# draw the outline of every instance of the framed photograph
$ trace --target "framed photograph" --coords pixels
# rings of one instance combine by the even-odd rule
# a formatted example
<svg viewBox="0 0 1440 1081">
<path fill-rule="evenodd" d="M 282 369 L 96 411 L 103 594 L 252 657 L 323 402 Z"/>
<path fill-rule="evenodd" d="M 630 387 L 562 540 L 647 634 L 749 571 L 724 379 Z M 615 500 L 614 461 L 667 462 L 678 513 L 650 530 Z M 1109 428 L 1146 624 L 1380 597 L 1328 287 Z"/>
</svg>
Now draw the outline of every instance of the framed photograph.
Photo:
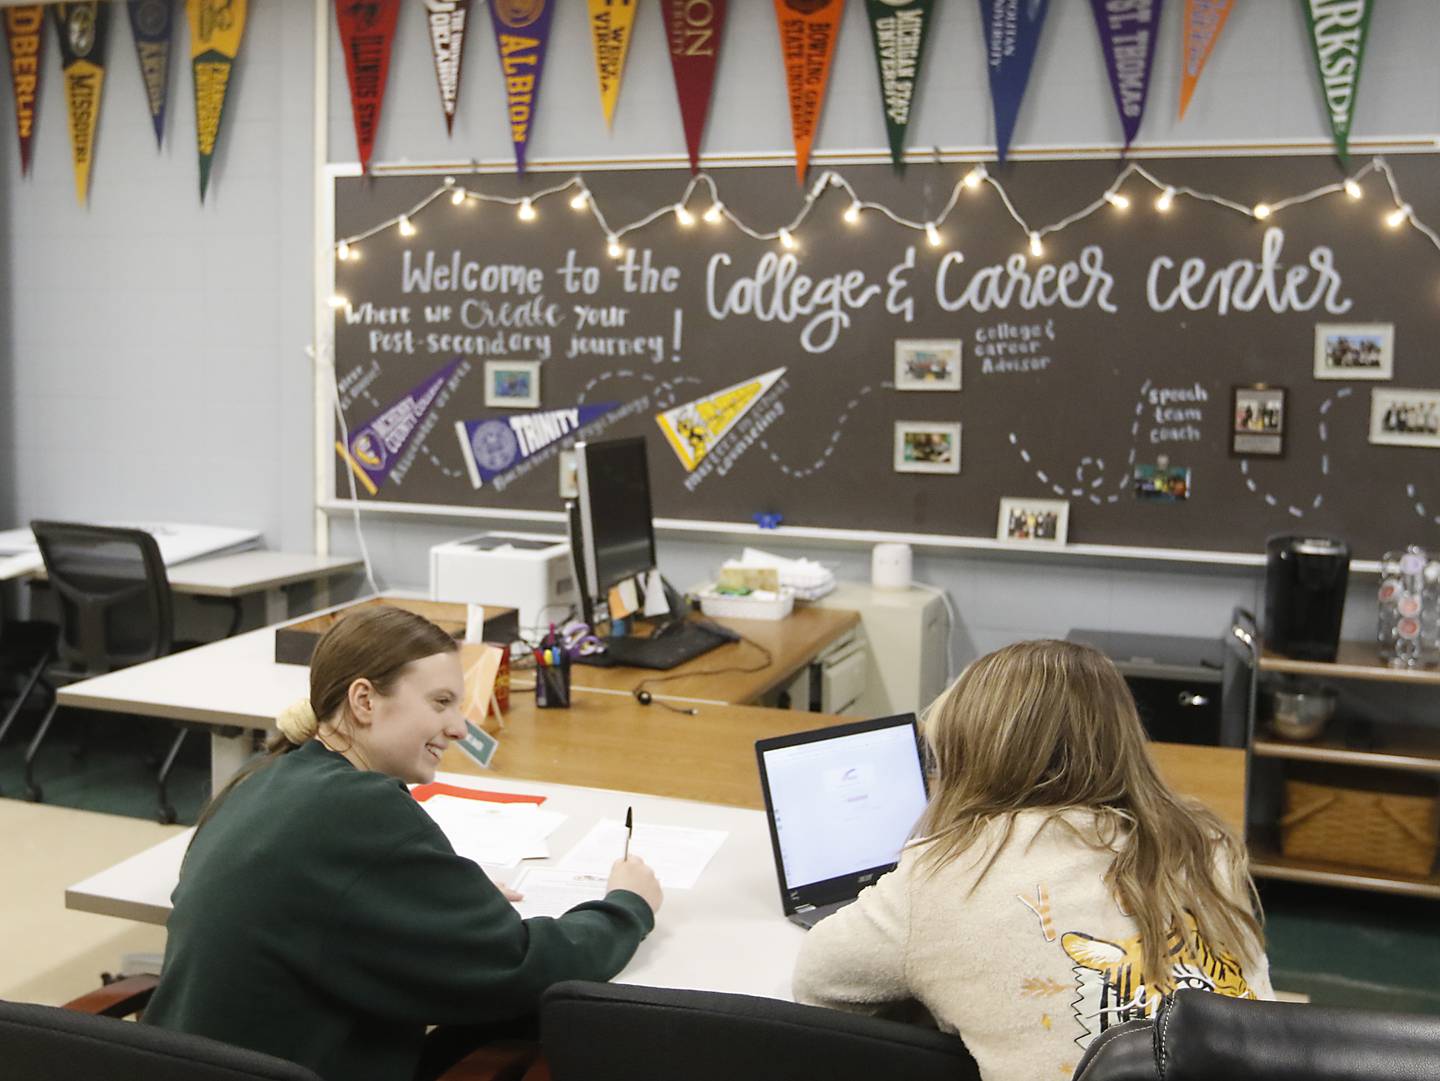
<svg viewBox="0 0 1440 1081">
<path fill-rule="evenodd" d="M 900 339 L 895 341 L 895 388 L 902 391 L 961 390 L 962 341 L 958 340 L 928 340 Z"/>
<path fill-rule="evenodd" d="M 1062 500 L 1005 497 L 1001 499 L 996 539 L 1030 544 L 1063 545 L 1067 540 L 1069 502 Z"/>
<path fill-rule="evenodd" d="M 1172 503 L 1188 500 L 1192 489 L 1190 468 L 1186 466 L 1171 466 L 1165 458 L 1153 464 L 1138 464 L 1134 467 L 1133 487 L 1137 500 L 1144 502 Z"/>
<path fill-rule="evenodd" d="M 1230 452 L 1232 456 L 1283 456 L 1286 425 L 1286 388 L 1263 384 L 1232 387 L 1232 428 Z"/>
<path fill-rule="evenodd" d="M 516 408 L 537 408 L 540 404 L 540 361 L 496 360 L 485 362 L 485 406 Z"/>
<path fill-rule="evenodd" d="M 1314 375 L 1316 379 L 1365 380 L 1390 380 L 1393 376 L 1394 324 L 1317 324 L 1315 328 L 1314 359 Z"/>
<path fill-rule="evenodd" d="M 1440 447 L 1440 390 L 1388 388 L 1372 390 L 1369 442 L 1375 444 L 1428 447 Z"/>
<path fill-rule="evenodd" d="M 961 424 L 957 422 L 896 421 L 894 440 L 894 471 L 902 472 L 959 474 L 961 462 Z"/>
</svg>

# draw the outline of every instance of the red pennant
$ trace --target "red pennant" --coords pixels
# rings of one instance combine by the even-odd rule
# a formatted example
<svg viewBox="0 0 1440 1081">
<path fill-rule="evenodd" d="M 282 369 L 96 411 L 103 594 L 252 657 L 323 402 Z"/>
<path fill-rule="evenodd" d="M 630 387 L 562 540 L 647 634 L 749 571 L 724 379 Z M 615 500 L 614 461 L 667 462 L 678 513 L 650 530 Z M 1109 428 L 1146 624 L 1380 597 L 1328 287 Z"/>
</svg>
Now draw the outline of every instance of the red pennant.
<svg viewBox="0 0 1440 1081">
<path fill-rule="evenodd" d="M 8 46 L 21 160 L 22 176 L 29 171 L 43 56 L 44 15 L 41 4 L 6 7 L 4 14 L 5 32 Z"/>
<path fill-rule="evenodd" d="M 726 13 L 726 0 L 660 0 L 669 50 L 692 172 L 699 172 L 699 154 L 713 89 L 720 45 Z"/>
<path fill-rule="evenodd" d="M 363 170 L 367 171 L 379 122 L 400 0 L 335 0 L 337 21 L 346 64 L 359 157 Z"/>
</svg>

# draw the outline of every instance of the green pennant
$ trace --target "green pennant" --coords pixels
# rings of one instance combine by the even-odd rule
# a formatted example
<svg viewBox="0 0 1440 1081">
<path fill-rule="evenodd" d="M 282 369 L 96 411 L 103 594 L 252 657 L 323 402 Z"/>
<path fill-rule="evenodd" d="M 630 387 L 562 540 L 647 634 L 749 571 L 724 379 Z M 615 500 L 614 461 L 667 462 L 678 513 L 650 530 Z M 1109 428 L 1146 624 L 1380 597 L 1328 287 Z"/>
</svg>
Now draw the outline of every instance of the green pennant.
<svg viewBox="0 0 1440 1081">
<path fill-rule="evenodd" d="M 931 25 L 933 0 L 865 0 L 876 58 L 886 125 L 892 160 L 897 168 L 903 168 L 907 129 L 912 115 L 926 35 Z"/>
<path fill-rule="evenodd" d="M 1342 164 L 1348 164 L 1348 143 L 1355 107 L 1373 0 L 1300 0 L 1314 52 L 1324 100 L 1338 156 Z"/>
</svg>

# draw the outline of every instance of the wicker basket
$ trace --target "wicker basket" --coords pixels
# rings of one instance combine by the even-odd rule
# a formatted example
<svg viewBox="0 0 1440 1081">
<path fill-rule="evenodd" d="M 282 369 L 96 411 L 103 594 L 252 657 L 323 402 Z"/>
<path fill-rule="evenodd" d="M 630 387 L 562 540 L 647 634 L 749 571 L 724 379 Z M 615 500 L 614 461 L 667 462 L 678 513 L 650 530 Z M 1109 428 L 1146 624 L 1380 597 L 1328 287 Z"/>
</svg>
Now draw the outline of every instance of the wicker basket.
<svg viewBox="0 0 1440 1081">
<path fill-rule="evenodd" d="M 1440 803 L 1435 784 L 1427 779 L 1385 772 L 1317 767 L 1295 767 L 1290 770 L 1285 783 L 1284 813 L 1280 821 L 1281 849 L 1285 856 L 1354 866 L 1420 877 L 1432 873 L 1440 841 Z"/>
</svg>

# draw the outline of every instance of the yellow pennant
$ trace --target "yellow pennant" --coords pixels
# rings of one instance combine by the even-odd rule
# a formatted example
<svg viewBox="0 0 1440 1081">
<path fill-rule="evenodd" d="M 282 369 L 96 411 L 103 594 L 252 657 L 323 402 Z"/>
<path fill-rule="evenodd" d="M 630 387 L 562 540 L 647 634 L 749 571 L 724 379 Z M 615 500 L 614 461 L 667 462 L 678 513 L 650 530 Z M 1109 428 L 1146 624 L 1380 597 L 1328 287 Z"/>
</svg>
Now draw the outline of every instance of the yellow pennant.
<svg viewBox="0 0 1440 1081">
<path fill-rule="evenodd" d="M 197 148 L 199 157 L 201 200 L 205 197 L 233 64 L 238 54 L 245 24 L 247 0 L 185 0 L 190 30 L 196 113 Z"/>
<path fill-rule="evenodd" d="M 105 53 L 110 5 L 92 1 L 87 3 L 56 3 L 48 6 L 59 37 L 62 69 L 65 83 L 77 200 L 83 207 L 87 199 L 105 71 Z"/>
<path fill-rule="evenodd" d="M 704 457 L 718 444 L 785 373 L 786 368 L 779 368 L 714 392 L 703 397 L 658 414 L 655 419 L 686 471 L 692 472 Z"/>
<path fill-rule="evenodd" d="M 608 127 L 613 126 L 613 115 L 618 98 L 637 7 L 637 0 L 589 0 L 589 17 L 603 112 Z"/>
</svg>

